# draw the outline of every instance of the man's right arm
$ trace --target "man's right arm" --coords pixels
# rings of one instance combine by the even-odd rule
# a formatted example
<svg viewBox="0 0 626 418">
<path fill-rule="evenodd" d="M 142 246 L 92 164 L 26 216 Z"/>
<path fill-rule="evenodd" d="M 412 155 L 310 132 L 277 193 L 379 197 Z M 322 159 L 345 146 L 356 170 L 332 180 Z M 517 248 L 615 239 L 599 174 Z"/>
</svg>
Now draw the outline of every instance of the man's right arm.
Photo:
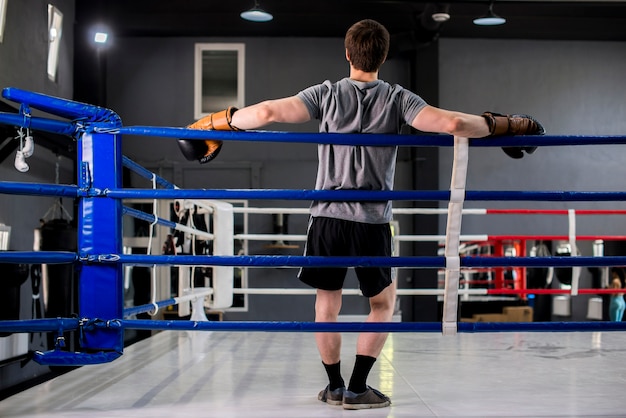
<svg viewBox="0 0 626 418">
<path fill-rule="evenodd" d="M 511 135 L 543 135 L 545 131 L 542 125 L 535 119 L 527 115 L 504 115 L 490 112 L 486 112 L 481 115 L 475 115 L 441 109 L 431 106 L 427 106 L 418 113 L 411 125 L 415 128 L 423 132 L 445 133 L 466 138 L 482 138 L 490 136 Z M 529 147 L 502 147 L 503 151 L 512 158 L 518 159 L 523 157 L 524 151 L 529 154 L 533 153 L 537 147 L 527 146 Z"/>
<path fill-rule="evenodd" d="M 441 133 L 470 138 L 482 138 L 490 135 L 489 127 L 484 117 L 470 114 L 442 109 L 432 106 L 427 106 L 420 111 L 411 124 L 414 128 L 424 132 Z"/>
</svg>

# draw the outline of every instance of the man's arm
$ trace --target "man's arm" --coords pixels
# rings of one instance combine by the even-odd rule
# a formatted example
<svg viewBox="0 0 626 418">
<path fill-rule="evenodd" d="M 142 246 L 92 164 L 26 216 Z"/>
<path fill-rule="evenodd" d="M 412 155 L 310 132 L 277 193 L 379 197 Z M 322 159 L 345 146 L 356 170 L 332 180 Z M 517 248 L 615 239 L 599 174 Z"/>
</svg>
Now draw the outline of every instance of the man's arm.
<svg viewBox="0 0 626 418">
<path fill-rule="evenodd" d="M 481 116 L 446 110 L 431 106 L 427 106 L 419 112 L 411 124 L 415 128 L 423 132 L 442 133 L 469 138 L 482 138 L 490 135 L 489 127 L 485 118 Z"/>
<path fill-rule="evenodd" d="M 311 120 L 309 112 L 304 102 L 296 96 L 266 101 L 240 109 L 231 107 L 223 111 L 207 115 L 188 127 L 192 129 L 219 130 L 225 130 L 232 131 L 254 129 L 259 128 L 273 122 L 292 123 L 302 123 Z M 208 140 L 202 141 L 196 140 L 178 139 L 178 145 L 186 159 L 191 161 L 196 160 L 203 164 L 213 160 L 220 152 L 223 142 L 219 140 Z"/>
<path fill-rule="evenodd" d="M 303 101 L 296 96 L 266 101 L 240 109 L 233 114 L 231 124 L 238 129 L 244 130 L 260 128 L 271 123 L 304 123 L 311 119 L 309 112 Z"/>
<path fill-rule="evenodd" d="M 508 115 L 486 112 L 481 115 L 475 115 L 441 109 L 431 106 L 427 106 L 418 113 L 411 125 L 418 130 L 425 132 L 444 133 L 467 138 L 481 138 L 489 136 L 508 135 L 543 135 L 545 131 L 541 124 L 533 118 L 527 115 Z M 529 154 L 533 153 L 537 147 L 502 147 L 503 151 L 512 158 L 518 159 L 523 157 L 524 151 Z"/>
</svg>

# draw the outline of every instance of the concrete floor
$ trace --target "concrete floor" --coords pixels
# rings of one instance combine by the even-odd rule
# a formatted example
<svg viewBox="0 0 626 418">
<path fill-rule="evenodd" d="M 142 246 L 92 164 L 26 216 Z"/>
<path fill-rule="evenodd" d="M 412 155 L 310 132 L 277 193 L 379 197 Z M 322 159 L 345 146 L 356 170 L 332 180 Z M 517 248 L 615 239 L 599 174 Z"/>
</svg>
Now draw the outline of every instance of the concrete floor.
<svg viewBox="0 0 626 418">
<path fill-rule="evenodd" d="M 350 411 L 318 401 L 317 394 L 327 383 L 312 333 L 228 332 L 189 332 L 165 331 L 126 348 L 122 357 L 109 364 L 82 367 L 1 401 L 0 417 L 186 417 L 413 417 L 626 417 L 626 332 L 552 333 L 484 333 L 455 335 L 394 333 L 390 335 L 383 353 L 375 364 L 368 383 L 391 397 L 392 407 L 372 410 Z M 343 375 L 347 382 L 353 364 L 356 334 L 348 333 L 344 335 Z"/>
</svg>

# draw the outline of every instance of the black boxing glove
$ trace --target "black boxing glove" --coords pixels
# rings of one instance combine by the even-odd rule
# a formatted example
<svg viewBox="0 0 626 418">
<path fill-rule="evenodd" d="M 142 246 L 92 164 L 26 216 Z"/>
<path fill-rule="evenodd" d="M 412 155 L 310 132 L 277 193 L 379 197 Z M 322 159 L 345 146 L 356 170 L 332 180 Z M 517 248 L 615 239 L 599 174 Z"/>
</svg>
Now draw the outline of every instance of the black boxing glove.
<svg viewBox="0 0 626 418">
<path fill-rule="evenodd" d="M 214 159 L 219 153 L 222 147 L 223 142 L 219 140 L 201 140 L 177 139 L 178 145 L 186 159 L 190 161 L 197 160 L 202 164 L 206 163 Z M 231 124 L 232 116 L 238 109 L 234 107 L 229 107 L 228 109 L 218 112 L 210 114 L 200 119 L 186 128 L 190 129 L 211 130 L 220 130 L 235 131 L 240 130 Z"/>
<path fill-rule="evenodd" d="M 526 115 L 506 115 L 490 112 L 485 112 L 481 115 L 486 121 L 490 132 L 490 136 L 511 135 L 544 135 L 545 131 L 544 127 L 537 120 L 530 116 Z M 536 149 L 536 147 L 502 147 L 503 151 L 512 158 L 518 159 L 524 156 L 523 151 L 531 155 Z"/>
</svg>

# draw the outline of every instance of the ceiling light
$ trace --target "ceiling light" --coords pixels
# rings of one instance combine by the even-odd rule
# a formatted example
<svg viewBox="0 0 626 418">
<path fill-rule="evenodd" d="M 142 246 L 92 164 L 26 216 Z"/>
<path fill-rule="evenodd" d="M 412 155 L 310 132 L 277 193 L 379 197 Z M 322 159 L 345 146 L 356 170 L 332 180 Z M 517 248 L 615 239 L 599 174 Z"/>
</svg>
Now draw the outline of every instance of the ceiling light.
<svg viewBox="0 0 626 418">
<path fill-rule="evenodd" d="M 450 15 L 447 13 L 435 13 L 431 16 L 434 21 L 439 23 L 448 21 L 450 19 Z"/>
<path fill-rule="evenodd" d="M 473 20 L 473 24 L 484 26 L 491 26 L 504 24 L 507 20 L 497 15 L 493 11 L 493 2 L 494 1 L 490 2 L 487 15 Z"/>
<path fill-rule="evenodd" d="M 106 43 L 108 38 L 108 34 L 104 32 L 96 32 L 94 36 L 94 42 L 100 44 L 104 44 Z"/>
<path fill-rule="evenodd" d="M 437 4 L 431 16 L 432 20 L 438 23 L 448 22 L 447 21 L 451 19 L 449 18 L 451 17 L 449 13 L 449 4 Z"/>
<path fill-rule="evenodd" d="M 257 1 L 255 0 L 254 7 L 249 10 L 245 11 L 240 14 L 241 18 L 249 21 L 258 22 L 264 22 L 271 21 L 273 18 L 272 14 L 269 13 L 260 8 Z"/>
</svg>

